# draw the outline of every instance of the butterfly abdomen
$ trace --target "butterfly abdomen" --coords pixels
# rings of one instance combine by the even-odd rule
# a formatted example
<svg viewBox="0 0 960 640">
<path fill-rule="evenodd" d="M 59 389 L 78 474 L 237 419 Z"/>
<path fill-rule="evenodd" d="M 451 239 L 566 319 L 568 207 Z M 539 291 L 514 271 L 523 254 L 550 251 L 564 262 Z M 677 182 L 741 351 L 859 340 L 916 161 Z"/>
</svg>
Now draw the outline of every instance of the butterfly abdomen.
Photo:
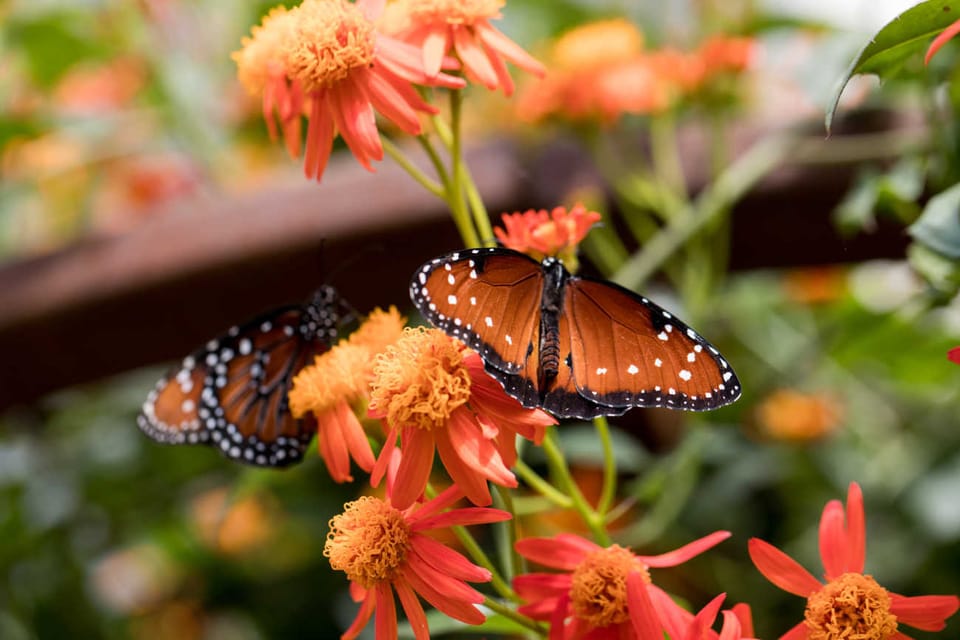
<svg viewBox="0 0 960 640">
<path fill-rule="evenodd" d="M 559 371 L 561 356 L 559 321 L 560 314 L 563 308 L 563 300 L 564 286 L 569 274 L 560 262 L 553 258 L 548 258 L 543 262 L 544 278 L 540 309 L 540 332 L 538 381 L 541 392 L 550 388 L 552 381 L 556 379 Z"/>
</svg>

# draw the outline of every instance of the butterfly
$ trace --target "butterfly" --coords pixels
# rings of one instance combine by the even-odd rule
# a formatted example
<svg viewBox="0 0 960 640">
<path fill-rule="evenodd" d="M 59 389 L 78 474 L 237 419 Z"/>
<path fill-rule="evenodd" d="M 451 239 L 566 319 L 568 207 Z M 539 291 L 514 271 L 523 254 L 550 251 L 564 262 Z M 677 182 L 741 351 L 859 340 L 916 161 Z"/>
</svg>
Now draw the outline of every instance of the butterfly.
<svg viewBox="0 0 960 640">
<path fill-rule="evenodd" d="M 243 324 L 235 326 L 183 359 L 179 367 L 160 379 L 145 401 L 137 420 L 140 429 L 154 440 L 167 444 L 207 445 L 215 447 L 230 459 L 256 466 L 283 467 L 299 462 L 316 429 L 314 418 L 295 419 L 289 410 L 287 394 L 295 374 L 317 355 L 327 351 L 336 339 L 341 319 L 342 302 L 333 287 L 325 286 L 317 290 L 305 304 L 278 308 Z"/>
<path fill-rule="evenodd" d="M 411 300 L 430 323 L 480 353 L 487 372 L 499 381 L 507 393 L 528 408 L 539 407 L 561 418 L 587 419 L 603 415 L 620 415 L 633 407 L 664 407 L 700 411 L 722 407 L 740 397 L 740 383 L 731 367 L 716 348 L 680 320 L 647 298 L 608 281 L 572 276 L 558 259 L 549 257 L 539 262 L 519 252 L 503 248 L 468 249 L 444 255 L 423 264 L 414 275 L 410 287 Z"/>
</svg>

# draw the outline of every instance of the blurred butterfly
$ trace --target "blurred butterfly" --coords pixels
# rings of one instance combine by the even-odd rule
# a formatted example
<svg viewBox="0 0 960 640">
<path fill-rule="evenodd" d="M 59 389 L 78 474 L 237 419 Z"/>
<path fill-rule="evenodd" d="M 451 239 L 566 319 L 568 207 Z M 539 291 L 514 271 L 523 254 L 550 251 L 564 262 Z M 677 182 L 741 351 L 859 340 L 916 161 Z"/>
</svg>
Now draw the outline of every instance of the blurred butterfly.
<svg viewBox="0 0 960 640">
<path fill-rule="evenodd" d="M 529 408 L 540 407 L 560 418 L 591 418 L 602 415 L 620 415 L 633 407 L 665 407 L 698 411 L 718 408 L 736 400 L 742 391 L 737 377 L 719 351 L 687 325 L 651 301 L 611 282 L 571 275 L 559 260 L 549 257 L 540 263 L 523 254 L 504 248 L 468 249 L 444 255 L 422 265 L 414 275 L 409 292 L 415 305 L 430 323 L 475 349 L 483 359 L 486 371 L 500 382 L 507 393 Z"/>
<path fill-rule="evenodd" d="M 290 413 L 287 396 L 294 375 L 317 355 L 327 351 L 336 339 L 343 304 L 333 287 L 323 286 L 303 305 L 282 307 L 230 329 L 184 359 L 178 368 L 160 380 L 149 394 L 138 417 L 138 426 L 151 438 L 165 444 L 212 445 L 232 460 L 257 466 L 282 467 L 299 462 L 316 429 L 316 421 L 310 416 L 298 421 Z"/>
</svg>

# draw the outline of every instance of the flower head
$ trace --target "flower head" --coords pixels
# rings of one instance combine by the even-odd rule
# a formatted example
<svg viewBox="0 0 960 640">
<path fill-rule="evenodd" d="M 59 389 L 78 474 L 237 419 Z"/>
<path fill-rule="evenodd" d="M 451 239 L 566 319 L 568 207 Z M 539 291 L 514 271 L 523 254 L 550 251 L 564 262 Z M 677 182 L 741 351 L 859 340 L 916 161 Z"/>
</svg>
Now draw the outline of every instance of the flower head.
<svg viewBox="0 0 960 640">
<path fill-rule="evenodd" d="M 604 548 L 579 536 L 561 533 L 553 538 L 527 538 L 516 542 L 516 550 L 527 559 L 547 567 L 559 569 L 564 573 L 530 573 L 514 578 L 514 589 L 527 603 L 518 608 L 518 612 L 537 620 L 550 621 L 552 628 L 564 630 L 555 637 L 582 638 L 589 633 L 592 638 L 635 638 L 659 637 L 660 633 L 652 600 L 657 600 L 657 610 L 679 608 L 668 595 L 653 583 L 648 569 L 676 566 L 703 552 L 729 537 L 729 532 L 718 531 L 671 552 L 655 556 L 640 556 L 617 544 Z"/>
<path fill-rule="evenodd" d="M 468 78 L 491 89 L 501 88 L 508 97 L 515 89 L 504 61 L 509 61 L 521 68 L 538 76 L 545 75 L 545 67 L 489 23 L 501 17 L 500 9 L 504 6 L 506 0 L 397 0 L 395 12 L 405 14 L 404 27 L 395 35 L 421 49 L 424 68 L 429 76 L 440 72 L 448 52 L 457 55 Z M 396 24 L 400 21 L 395 17 L 391 20 Z"/>
<path fill-rule="evenodd" d="M 405 320 L 392 306 L 389 311 L 374 310 L 367 319 L 350 337 L 315 359 L 314 363 L 303 368 L 294 378 L 288 397 L 292 414 L 299 418 L 311 412 L 318 422 L 318 449 L 333 479 L 339 482 L 351 481 L 350 466 L 351 457 L 365 471 L 371 471 L 374 464 L 373 453 L 363 429 L 351 406 L 367 398 L 373 373 L 372 362 L 375 355 L 383 350 L 400 336 Z"/>
<path fill-rule="evenodd" d="M 435 113 L 436 109 L 422 100 L 413 87 L 413 83 L 454 87 L 464 87 L 464 80 L 440 73 L 426 74 L 413 47 L 378 32 L 374 20 L 383 3 L 376 0 L 305 0 L 302 4 L 288 11 L 278 7 L 267 16 L 260 27 L 253 28 L 253 37 L 242 40 L 243 48 L 234 54 L 240 79 L 249 92 L 262 95 L 268 127 L 272 127 L 271 113 L 276 108 L 291 154 L 298 155 L 299 116 L 305 112 L 309 119 L 305 158 L 305 171 L 308 177 L 320 180 L 331 152 L 334 137 L 338 132 L 363 167 L 372 170 L 371 160 L 382 160 L 383 151 L 375 120 L 375 111 L 392 121 L 407 134 L 418 135 L 422 128 L 416 111 Z"/>
<path fill-rule="evenodd" d="M 492 501 L 486 481 L 513 488 L 518 483 L 508 468 L 516 461 L 515 438 L 517 434 L 539 443 L 547 425 L 557 423 L 550 415 L 538 410 L 525 409 L 485 373 L 479 356 L 438 329 L 411 328 L 375 360 L 369 414 L 385 421 L 389 433 L 371 478 L 376 485 L 381 479 L 399 436 L 403 453 L 392 495 L 393 504 L 406 508 L 421 495 L 426 485 L 436 451 L 451 478 L 474 504 L 485 505 Z"/>
<path fill-rule="evenodd" d="M 865 521 L 862 492 L 856 483 L 850 483 L 846 507 L 838 500 L 831 500 L 824 509 L 820 523 L 819 545 L 826 581 L 824 585 L 791 558 L 775 547 L 757 538 L 749 540 L 749 553 L 758 570 L 769 580 L 784 590 L 807 599 L 805 619 L 781 637 L 788 640 L 833 640 L 843 638 L 870 640 L 907 639 L 897 628 L 902 624 L 929 631 L 944 629 L 946 619 L 954 614 L 960 606 L 960 598 L 945 595 L 908 597 L 890 592 L 877 583 L 872 576 L 863 574 L 865 559 Z"/>
<path fill-rule="evenodd" d="M 756 417 L 759 428 L 765 434 L 777 440 L 800 443 L 818 440 L 833 432 L 838 426 L 842 418 L 842 407 L 832 398 L 822 394 L 809 394 L 790 389 L 778 389 L 772 393 L 757 407 Z"/>
<path fill-rule="evenodd" d="M 539 261 L 548 256 L 558 256 L 571 271 L 576 271 L 576 248 L 593 226 L 601 220 L 601 215 L 594 211 L 589 211 L 581 204 L 577 204 L 568 211 L 563 207 L 556 207 L 552 210 L 529 210 L 522 213 L 502 214 L 505 230 L 498 227 L 493 230 L 497 238 L 506 247 L 526 253 Z"/>
<path fill-rule="evenodd" d="M 426 615 L 418 599 L 418 595 L 448 616 L 469 624 L 481 624 L 486 618 L 475 606 L 485 599 L 466 582 L 488 582 L 491 578 L 490 572 L 469 562 L 466 558 L 437 541 L 425 532 L 451 526 L 499 522 L 510 518 L 510 513 L 490 508 L 470 508 L 445 511 L 463 495 L 454 486 L 430 501 L 401 511 L 387 500 L 366 496 L 347 504 L 343 513 L 332 518 L 324 552 L 333 569 L 345 572 L 351 583 L 351 597 L 362 604 L 356 618 L 341 638 L 347 640 L 357 637 L 376 611 L 376 638 L 385 640 L 397 637 L 397 618 L 394 598 L 396 594 L 417 638 L 429 638 Z"/>
</svg>

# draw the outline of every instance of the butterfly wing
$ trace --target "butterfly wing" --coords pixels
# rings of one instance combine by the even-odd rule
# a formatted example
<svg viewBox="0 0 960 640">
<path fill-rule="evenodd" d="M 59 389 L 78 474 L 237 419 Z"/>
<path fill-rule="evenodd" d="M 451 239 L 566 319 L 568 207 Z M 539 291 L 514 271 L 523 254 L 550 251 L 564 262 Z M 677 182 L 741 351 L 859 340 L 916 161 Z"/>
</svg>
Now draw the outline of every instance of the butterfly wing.
<svg viewBox="0 0 960 640">
<path fill-rule="evenodd" d="M 540 315 L 543 276 L 540 264 L 523 254 L 508 249 L 489 248 L 464 250 L 442 256 L 422 265 L 415 274 L 410 287 L 411 299 L 427 320 L 436 327 L 461 340 L 481 355 L 487 371 L 501 382 L 510 394 L 519 399 L 526 406 L 538 406 L 539 400 L 536 384 L 539 345 Z"/>
<path fill-rule="evenodd" d="M 631 407 L 667 407 L 699 411 L 717 408 L 735 401 L 740 396 L 740 383 L 730 366 L 717 350 L 696 332 L 670 313 L 649 300 L 613 283 L 582 278 L 571 278 L 565 287 L 564 314 L 569 321 L 567 337 L 561 332 L 561 344 L 569 344 L 572 373 L 571 385 L 563 390 L 568 393 L 574 390 L 593 405 L 597 414 L 616 415 Z"/>
<path fill-rule="evenodd" d="M 256 466 L 283 467 L 298 462 L 316 430 L 316 422 L 311 418 L 296 420 L 289 411 L 287 395 L 294 375 L 316 355 L 328 349 L 335 336 L 336 313 L 318 314 L 308 307 L 284 307 L 242 325 L 235 326 L 186 358 L 175 372 L 161 379 L 149 395 L 138 418 L 139 427 L 153 439 L 166 444 L 204 444 L 214 446 L 231 459 Z"/>
</svg>

